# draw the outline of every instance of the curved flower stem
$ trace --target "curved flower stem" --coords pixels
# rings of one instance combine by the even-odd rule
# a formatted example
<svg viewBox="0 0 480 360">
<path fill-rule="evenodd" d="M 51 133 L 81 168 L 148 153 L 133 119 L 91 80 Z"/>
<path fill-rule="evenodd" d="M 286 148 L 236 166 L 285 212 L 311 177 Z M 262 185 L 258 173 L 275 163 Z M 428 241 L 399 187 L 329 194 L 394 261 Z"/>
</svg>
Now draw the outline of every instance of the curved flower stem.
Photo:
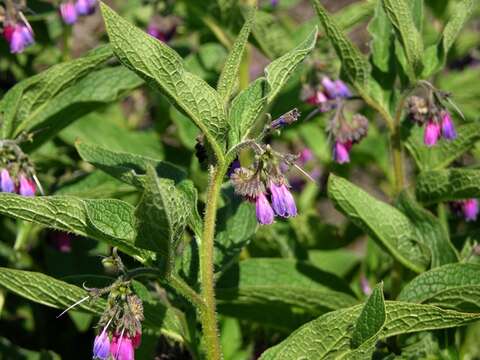
<svg viewBox="0 0 480 360">
<path fill-rule="evenodd" d="M 205 304 L 205 308 L 200 315 L 203 331 L 203 335 L 208 360 L 219 360 L 223 357 L 218 333 L 216 311 L 214 272 L 214 244 L 215 226 L 217 211 L 217 205 L 222 183 L 227 167 L 224 163 L 212 166 L 210 170 L 210 177 L 206 200 L 206 207 L 204 219 L 203 235 L 201 240 L 200 249 L 200 271 L 203 300 Z"/>
</svg>

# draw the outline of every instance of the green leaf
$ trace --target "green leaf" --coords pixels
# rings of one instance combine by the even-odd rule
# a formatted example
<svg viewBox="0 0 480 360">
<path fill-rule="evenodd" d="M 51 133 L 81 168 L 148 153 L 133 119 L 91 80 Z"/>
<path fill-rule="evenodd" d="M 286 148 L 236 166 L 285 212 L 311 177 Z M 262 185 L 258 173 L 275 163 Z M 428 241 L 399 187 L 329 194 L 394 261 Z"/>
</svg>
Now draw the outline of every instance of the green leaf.
<svg viewBox="0 0 480 360">
<path fill-rule="evenodd" d="M 186 70 L 180 56 L 167 45 L 150 36 L 141 29 L 137 28 L 121 17 L 102 2 L 101 7 L 109 37 L 115 54 L 120 62 L 137 73 L 149 84 L 163 93 L 183 112 L 189 116 L 202 131 L 218 155 L 222 152 L 221 148 L 226 139 L 228 126 L 226 118 L 226 113 L 222 101 L 217 92 L 204 81 Z"/>
<path fill-rule="evenodd" d="M 41 273 L 4 268 L 0 268 L 0 287 L 3 287 L 18 295 L 40 304 L 63 310 L 74 304 L 88 295 L 87 291 L 79 287 L 56 279 Z M 183 332 L 181 324 L 174 309 L 157 302 L 153 303 L 145 302 L 144 307 L 145 320 L 142 324 L 147 328 L 156 331 L 178 341 L 183 341 Z M 75 311 L 83 311 L 97 315 L 101 315 L 106 307 L 106 301 L 101 298 L 94 301 L 85 301 L 75 307 Z"/>
<path fill-rule="evenodd" d="M 480 197 L 480 170 L 470 169 L 447 169 L 443 170 L 428 171 L 420 174 L 417 180 L 416 189 L 416 196 L 418 200 L 426 204 Z"/>
<path fill-rule="evenodd" d="M 217 283 L 216 290 L 220 312 L 227 315 L 242 319 L 249 319 L 256 322 L 267 323 L 271 326 L 282 329 L 291 329 L 312 318 L 312 316 L 321 314 L 327 311 L 353 305 L 357 302 L 348 286 L 343 280 L 332 274 L 323 271 L 307 263 L 284 259 L 266 258 L 252 258 L 241 262 L 224 273 Z"/>
<path fill-rule="evenodd" d="M 71 196 L 25 197 L 13 194 L 0 193 L 0 213 L 7 216 L 39 224 L 49 228 L 75 233 L 75 234 L 105 242 L 110 245 L 118 247 L 121 251 L 144 260 L 151 255 L 146 252 L 134 247 L 135 234 L 133 208 L 130 204 L 119 200 L 107 199 L 84 200 Z"/>
<path fill-rule="evenodd" d="M 384 73 L 388 73 L 390 70 L 391 56 L 393 56 L 392 50 L 393 42 L 393 28 L 388 18 L 382 5 L 381 1 L 377 1 L 375 9 L 375 14 L 368 26 L 368 32 L 372 35 L 371 48 L 371 60 L 376 67 Z"/>
<path fill-rule="evenodd" d="M 215 248 L 214 264 L 216 273 L 222 271 L 227 267 L 233 264 L 242 250 L 248 243 L 254 235 L 258 225 L 256 219 L 254 206 L 233 193 L 233 189 L 229 188 L 224 194 L 226 205 L 218 210 L 217 231 L 214 244 Z"/>
<path fill-rule="evenodd" d="M 407 148 L 415 160 L 418 167 L 421 171 L 441 169 L 447 167 L 456 159 L 472 148 L 480 138 L 480 123 L 470 123 L 458 127 L 457 132 L 457 138 L 452 141 L 442 140 L 434 147 L 428 148 L 423 141 L 423 128 L 414 127 L 410 129 L 410 134 L 405 143 Z"/>
<path fill-rule="evenodd" d="M 352 85 L 361 89 L 366 89 L 368 86 L 368 81 L 370 77 L 370 67 L 367 60 L 358 49 L 345 35 L 340 28 L 321 4 L 319 0 L 312 0 L 318 16 L 327 36 L 330 40 L 342 64 L 342 72 Z"/>
<path fill-rule="evenodd" d="M 157 178 L 156 171 L 152 166 L 148 166 L 143 195 L 135 211 L 137 234 L 135 244 L 139 247 L 158 252 L 166 258 L 167 272 L 170 271 L 173 265 L 175 251 L 183 235 L 191 210 L 188 204 L 186 196 L 176 188 L 172 180 Z"/>
<path fill-rule="evenodd" d="M 90 73 L 74 85 L 69 87 L 43 106 L 40 113 L 35 113 L 24 119 L 14 132 L 15 137 L 23 131 L 34 132 L 38 130 L 38 134 L 34 138 L 34 142 L 33 146 L 37 147 L 67 126 L 84 115 L 97 109 L 108 103 L 116 101 L 126 93 L 140 86 L 143 82 L 140 78 L 130 71 L 122 67 L 113 67 L 104 69 Z"/>
<path fill-rule="evenodd" d="M 104 46 L 90 52 L 84 57 L 56 65 L 41 73 L 25 80 L 19 83 L 7 93 L 0 103 L 0 110 L 3 116 L 2 125 L 2 138 L 10 138 L 15 134 L 17 129 L 26 119 L 38 116 L 42 113 L 51 100 L 58 96 L 63 91 L 73 85 L 80 79 L 88 74 L 111 57 L 112 53 L 110 47 Z"/>
<path fill-rule="evenodd" d="M 265 70 L 265 75 L 268 85 L 269 83 L 268 103 L 271 103 L 281 90 L 297 67 L 314 48 L 318 32 L 318 30 L 315 26 L 315 28 L 304 41 L 292 50 L 269 64 Z"/>
<path fill-rule="evenodd" d="M 465 312 L 480 312 L 480 265 L 474 264 L 462 264 L 458 263 L 445 265 L 431 270 L 419 275 L 407 284 L 402 290 L 398 297 L 399 301 L 413 302 L 418 303 L 424 303 Z"/>
<path fill-rule="evenodd" d="M 352 347 L 357 348 L 372 338 L 376 338 L 379 333 L 382 329 L 386 321 L 385 302 L 383 292 L 383 283 L 381 283 L 374 288 L 372 293 L 367 300 L 358 319 L 357 319 L 352 336 Z"/>
<path fill-rule="evenodd" d="M 267 101 L 266 90 L 266 79 L 262 77 L 253 82 L 236 96 L 232 103 L 229 114 L 229 121 L 231 128 L 229 132 L 229 148 L 231 149 L 236 145 L 248 139 L 250 133 L 265 106 Z"/>
<path fill-rule="evenodd" d="M 158 160 L 144 156 L 136 155 L 129 153 L 111 151 L 94 145 L 90 145 L 82 142 L 77 142 L 76 147 L 79 154 L 82 159 L 92 164 L 99 169 L 116 178 L 128 184 L 142 188 L 145 181 L 145 175 L 148 166 L 153 166 L 156 170 L 158 176 L 161 177 L 171 179 L 177 182 L 181 180 L 185 177 L 185 173 L 174 165 L 164 161 Z"/>
<path fill-rule="evenodd" d="M 422 70 L 423 66 L 422 62 L 423 48 L 423 42 L 420 34 L 415 24 L 411 8 L 406 0 L 382 0 L 385 11 L 393 26 L 402 45 L 408 62 L 410 67 L 410 76 L 414 79 Z"/>
<path fill-rule="evenodd" d="M 400 195 L 398 201 L 398 206 L 414 225 L 417 232 L 417 237 L 429 248 L 431 255 L 431 268 L 437 267 L 445 264 L 458 262 L 458 255 L 453 245 L 450 241 L 448 232 L 445 228 L 435 216 L 427 210 L 420 206 L 408 193 L 404 191 Z"/>
<path fill-rule="evenodd" d="M 424 245 L 417 238 L 416 229 L 410 220 L 401 212 L 388 204 L 378 200 L 373 197 L 353 184 L 344 179 L 331 174 L 328 183 L 328 196 L 334 203 L 335 207 L 343 213 L 355 224 L 361 228 L 396 259 L 405 266 L 416 272 L 420 272 L 426 269 L 429 265 L 430 259 Z"/>
<path fill-rule="evenodd" d="M 370 359 L 375 346 L 375 341 L 368 341 L 363 348 L 355 350 L 351 349 L 352 335 L 352 328 L 362 309 L 362 305 L 346 308 L 325 314 L 298 329 L 282 342 L 262 354 L 261 360 L 326 359 Z M 435 306 L 392 301 L 385 301 L 386 316 L 385 323 L 377 338 L 382 339 L 401 334 L 462 326 L 480 319 L 480 314 L 473 314 L 441 309 Z"/>
<path fill-rule="evenodd" d="M 238 73 L 245 49 L 248 43 L 248 39 L 250 34 L 251 28 L 254 22 L 256 10 L 255 8 L 250 8 L 246 16 L 246 20 L 226 60 L 217 85 L 217 90 L 224 103 L 227 104 L 233 92 L 238 79 Z"/>
</svg>

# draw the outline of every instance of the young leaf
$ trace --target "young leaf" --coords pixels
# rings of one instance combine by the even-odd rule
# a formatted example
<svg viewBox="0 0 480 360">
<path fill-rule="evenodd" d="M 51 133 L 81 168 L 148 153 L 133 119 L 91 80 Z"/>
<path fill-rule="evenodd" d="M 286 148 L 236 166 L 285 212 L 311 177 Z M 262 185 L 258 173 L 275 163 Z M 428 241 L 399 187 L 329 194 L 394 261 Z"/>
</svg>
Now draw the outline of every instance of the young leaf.
<svg viewBox="0 0 480 360">
<path fill-rule="evenodd" d="M 38 129 L 38 133 L 34 138 L 34 143 L 28 146 L 29 149 L 36 148 L 59 132 L 73 122 L 88 113 L 94 111 L 108 103 L 116 101 L 126 93 L 140 86 L 143 82 L 141 79 L 129 70 L 123 67 L 114 67 L 100 70 L 91 73 L 53 98 L 44 105 L 41 112 L 36 112 L 25 118 L 21 124 L 17 127 L 13 135 L 15 137 L 23 131 L 35 132 Z"/>
<path fill-rule="evenodd" d="M 388 251 L 391 255 L 405 266 L 416 272 L 420 272 L 426 269 L 430 262 L 429 255 L 425 248 L 425 245 L 418 240 L 416 230 L 411 221 L 401 212 L 388 204 L 378 200 L 373 197 L 353 184 L 344 179 L 331 174 L 328 183 L 328 196 L 334 203 L 337 209 L 343 213 L 355 224 L 361 228 L 374 239 L 377 243 Z"/>
<path fill-rule="evenodd" d="M 42 112 L 46 104 L 64 90 L 71 86 L 77 81 L 85 76 L 107 60 L 112 56 L 112 52 L 109 46 L 104 46 L 90 52 L 84 57 L 56 65 L 41 73 L 25 80 L 13 87 L 2 100 L 0 104 L 0 111 L 3 115 L 2 126 L 2 138 L 11 138 L 17 129 L 27 117 L 34 117 Z"/>
<path fill-rule="evenodd" d="M 398 206 L 414 225 L 419 238 L 429 248 L 431 255 L 431 268 L 437 267 L 445 264 L 458 262 L 458 255 L 453 245 L 450 241 L 448 232 L 436 217 L 427 210 L 423 208 L 405 191 L 400 194 L 398 201 Z"/>
<path fill-rule="evenodd" d="M 92 164 L 99 169 L 116 178 L 128 184 L 142 188 L 145 181 L 145 175 L 148 166 L 153 166 L 156 170 L 158 176 L 161 177 L 174 180 L 176 182 L 180 181 L 185 178 L 185 173 L 174 165 L 167 162 L 158 160 L 144 156 L 136 155 L 130 153 L 116 152 L 99 147 L 95 145 L 91 145 L 81 142 L 77 142 L 76 147 L 79 154 L 82 159 Z"/>
<path fill-rule="evenodd" d="M 230 316 L 266 323 L 279 329 L 290 329 L 312 318 L 312 316 L 321 314 L 327 311 L 353 305 L 357 302 L 348 286 L 343 280 L 332 274 L 323 271 L 307 263 L 285 259 L 263 258 L 252 258 L 241 262 L 224 273 L 217 283 L 216 292 L 219 302 L 219 311 Z"/>
<path fill-rule="evenodd" d="M 378 334 L 382 329 L 386 321 L 385 302 L 383 292 L 383 283 L 380 283 L 374 288 L 372 293 L 367 300 L 358 319 L 357 319 L 352 336 L 352 344 L 353 348 L 357 348 L 372 338 L 376 338 Z"/>
<path fill-rule="evenodd" d="M 101 6 L 108 34 L 115 54 L 122 64 L 139 74 L 148 84 L 161 91 L 183 112 L 189 116 L 202 131 L 214 149 L 216 155 L 221 156 L 223 144 L 226 140 L 228 125 L 226 119 L 226 114 L 223 102 L 216 91 L 204 81 L 186 70 L 180 56 L 167 45 L 150 36 L 141 29 L 137 28 L 121 17 L 102 2 Z"/>
<path fill-rule="evenodd" d="M 423 48 L 423 42 L 420 34 L 417 28 L 412 14 L 412 10 L 406 0 L 381 0 L 386 13 L 396 31 L 397 35 L 401 42 L 408 62 L 410 67 L 410 76 L 413 80 L 422 70 L 423 66 L 422 62 Z"/>
<path fill-rule="evenodd" d="M 170 180 L 157 178 L 156 172 L 153 166 L 148 166 L 146 175 L 144 192 L 140 201 L 135 211 L 137 234 L 135 244 L 139 247 L 157 252 L 165 257 L 168 271 L 170 270 L 174 259 L 174 253 L 183 235 L 189 217 L 191 212 L 186 196 L 175 187 L 174 183 Z"/>
<path fill-rule="evenodd" d="M 480 307 L 479 303 L 480 295 L 480 265 L 474 264 L 449 264 L 426 272 L 419 275 L 406 285 L 402 290 L 398 297 L 399 301 L 413 302 L 418 303 L 425 303 L 445 308 L 469 312 L 480 312 Z"/>
<path fill-rule="evenodd" d="M 416 196 L 418 200 L 426 204 L 480 197 L 480 170 L 470 169 L 448 169 L 442 170 L 424 172 L 419 175 L 416 186 Z"/>
<path fill-rule="evenodd" d="M 342 63 L 342 71 L 350 82 L 356 87 L 363 89 L 367 88 L 370 75 L 370 67 L 367 60 L 358 49 L 344 34 L 340 28 L 321 4 L 319 0 L 312 0 L 318 16 L 327 35 L 336 51 L 336 52 Z"/>
<path fill-rule="evenodd" d="M 274 61 L 267 66 L 265 70 L 265 76 L 269 85 L 268 99 L 268 103 L 271 103 L 281 90 L 297 67 L 313 49 L 315 45 L 318 32 L 318 28 L 315 28 L 304 41 L 292 50 Z"/>
<path fill-rule="evenodd" d="M 406 147 L 413 157 L 418 167 L 421 171 L 441 169 L 446 167 L 459 157 L 472 148 L 480 138 L 480 123 L 468 123 L 457 128 L 457 138 L 452 141 L 441 141 L 434 147 L 430 148 L 426 147 L 423 141 L 423 129 L 412 128 L 410 133 L 405 143 Z"/>
<path fill-rule="evenodd" d="M 388 73 L 390 70 L 391 57 L 395 55 L 392 53 L 393 39 L 393 28 L 388 18 L 382 5 L 381 1 L 378 1 L 375 8 L 375 14 L 368 26 L 368 32 L 372 35 L 371 48 L 371 59 L 374 65 L 383 73 Z"/>
<path fill-rule="evenodd" d="M 224 103 L 227 104 L 234 90 L 234 88 L 238 79 L 238 73 L 245 49 L 248 43 L 248 39 L 250 34 L 251 28 L 254 22 L 256 9 L 254 8 L 250 8 L 246 16 L 246 20 L 235 42 L 231 51 L 226 60 L 217 85 L 217 90 Z"/>
<path fill-rule="evenodd" d="M 375 348 L 375 341 L 369 341 L 365 342 L 369 347 L 363 347 L 361 353 L 351 348 L 352 336 L 352 328 L 362 309 L 362 304 L 352 307 L 327 313 L 304 325 L 279 344 L 263 353 L 260 360 L 269 360 L 312 359 L 318 360 L 327 359 L 371 359 L 371 354 Z M 378 335 L 378 339 L 385 339 L 392 336 L 409 333 L 462 326 L 480 319 L 480 313 L 473 314 L 441 309 L 435 306 L 392 301 L 385 301 L 385 308 L 386 317 L 384 326 Z"/>
<path fill-rule="evenodd" d="M 229 149 L 232 149 L 236 145 L 244 141 L 248 138 L 249 134 L 254 126 L 256 121 L 262 112 L 267 102 L 266 89 L 267 86 L 265 78 L 261 77 L 250 84 L 249 87 L 240 92 L 235 98 L 232 103 L 229 114 L 229 121 L 231 128 L 229 132 Z"/>
<path fill-rule="evenodd" d="M 84 200 L 70 196 L 25 197 L 12 194 L 0 193 L 0 213 L 7 216 L 32 222 L 50 228 L 74 233 L 78 235 L 103 241 L 112 246 L 116 246 L 122 251 L 132 256 L 136 256 L 140 259 L 147 259 L 151 255 L 147 252 L 134 247 L 135 230 L 134 226 L 133 207 L 128 203 L 115 199 Z"/>
</svg>

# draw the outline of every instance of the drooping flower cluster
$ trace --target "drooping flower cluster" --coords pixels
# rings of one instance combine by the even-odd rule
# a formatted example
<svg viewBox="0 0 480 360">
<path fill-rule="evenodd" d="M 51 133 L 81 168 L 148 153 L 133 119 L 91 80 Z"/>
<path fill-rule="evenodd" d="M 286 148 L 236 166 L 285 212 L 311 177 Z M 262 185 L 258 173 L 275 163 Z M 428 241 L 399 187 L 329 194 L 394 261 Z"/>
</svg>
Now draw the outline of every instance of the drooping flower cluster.
<svg viewBox="0 0 480 360">
<path fill-rule="evenodd" d="M 327 129 L 332 143 L 332 156 L 335 161 L 340 164 L 347 163 L 350 161 L 350 151 L 353 145 L 360 142 L 367 134 L 368 130 L 368 119 L 359 114 L 354 114 L 349 122 L 345 117 L 343 111 L 343 107 L 340 107 L 330 121 Z"/>
<path fill-rule="evenodd" d="M 345 99 L 351 97 L 352 95 L 347 85 L 341 80 L 332 80 L 327 76 L 323 76 L 318 84 L 307 84 L 302 87 L 301 100 L 302 100 L 311 105 L 317 106 L 320 112 L 326 112 L 334 109 L 337 105 L 337 99 Z"/>
<path fill-rule="evenodd" d="M 477 199 L 472 198 L 464 200 L 452 202 L 451 206 L 454 212 L 464 217 L 465 221 L 470 222 L 476 221 L 479 213 L 479 203 Z"/>
<path fill-rule="evenodd" d="M 22 151 L 15 141 L 7 140 L 2 140 L 0 143 L 0 191 L 7 193 L 17 193 L 24 196 L 35 196 L 37 189 L 38 180 L 37 182 L 33 165 L 28 158 Z"/>
<path fill-rule="evenodd" d="M 15 54 L 23 52 L 28 47 L 34 43 L 34 34 L 30 25 L 22 12 L 15 7 L 11 3 L 7 2 L 5 17 L 3 23 L 3 36 L 8 43 L 11 53 Z"/>
<path fill-rule="evenodd" d="M 441 99 L 449 95 L 429 89 L 430 93 L 426 99 L 421 97 L 415 96 L 410 97 L 407 102 L 408 113 L 411 120 L 420 126 L 425 125 L 424 134 L 424 144 L 429 147 L 431 147 L 435 145 L 441 137 L 450 141 L 455 139 L 457 135 L 451 115 L 443 104 Z"/>
<path fill-rule="evenodd" d="M 60 14 L 64 22 L 69 25 L 72 25 L 77 22 L 79 16 L 84 16 L 93 14 L 95 11 L 97 3 L 97 0 L 79 0 L 75 1 L 69 0 L 60 4 L 59 8 Z"/>
</svg>

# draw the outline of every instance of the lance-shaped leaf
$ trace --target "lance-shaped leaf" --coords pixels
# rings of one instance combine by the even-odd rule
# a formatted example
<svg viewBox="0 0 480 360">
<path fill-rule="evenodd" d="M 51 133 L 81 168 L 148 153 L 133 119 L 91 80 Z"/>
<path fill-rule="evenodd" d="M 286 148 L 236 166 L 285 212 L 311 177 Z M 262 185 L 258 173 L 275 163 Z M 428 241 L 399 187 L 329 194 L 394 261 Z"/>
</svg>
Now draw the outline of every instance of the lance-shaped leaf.
<svg viewBox="0 0 480 360">
<path fill-rule="evenodd" d="M 235 98 L 232 103 L 229 114 L 229 121 L 231 128 L 229 132 L 229 148 L 231 149 L 236 145 L 247 139 L 254 126 L 256 121 L 264 109 L 267 101 L 266 90 L 267 85 L 265 78 L 261 77 L 250 84 L 249 87 L 240 92 Z"/>
<path fill-rule="evenodd" d="M 415 227 L 409 219 L 401 212 L 388 204 L 378 200 L 353 184 L 344 179 L 331 174 L 328 183 L 328 196 L 334 203 L 336 208 L 349 218 L 352 222 L 361 228 L 368 234 L 381 246 L 388 251 L 391 255 L 405 266 L 416 272 L 420 272 L 426 269 L 430 262 L 429 253 L 425 246 L 418 237 Z"/>
<path fill-rule="evenodd" d="M 163 42 L 157 40 L 121 17 L 107 6 L 102 3 L 101 7 L 107 30 L 114 52 L 120 62 L 137 73 L 149 84 L 163 93 L 183 112 L 189 116 L 202 131 L 214 149 L 217 155 L 221 153 L 222 145 L 225 141 L 228 127 L 225 110 L 222 101 L 217 92 L 204 81 L 186 70 L 182 59 L 176 52 Z"/>
<path fill-rule="evenodd" d="M 386 322 L 385 302 L 383 292 L 383 283 L 381 283 L 374 288 L 372 293 L 367 300 L 356 322 L 352 337 L 352 347 L 357 348 L 372 338 L 376 338 Z"/>
<path fill-rule="evenodd" d="M 441 169 L 449 165 L 456 159 L 472 148 L 480 138 L 480 123 L 470 123 L 458 127 L 457 132 L 457 138 L 452 141 L 441 140 L 435 147 L 426 147 L 423 141 L 423 128 L 411 127 L 409 135 L 405 143 L 407 148 L 415 160 L 418 167 L 421 171 Z"/>
<path fill-rule="evenodd" d="M 29 143 L 27 148 L 37 147 L 76 120 L 90 112 L 94 111 L 108 103 L 115 101 L 123 96 L 128 92 L 140 86 L 143 82 L 139 77 L 129 70 L 120 66 L 118 67 L 108 68 L 93 72 L 86 76 L 75 84 L 71 86 L 46 103 L 42 108 L 42 112 L 36 112 L 25 118 L 15 131 L 14 136 L 18 135 L 22 131 L 34 132 L 38 130 L 38 134 L 34 138 L 34 142 L 31 146 Z"/>
<path fill-rule="evenodd" d="M 480 197 L 480 170 L 472 169 L 446 169 L 444 170 L 428 171 L 420 174 L 417 180 L 416 189 L 416 196 L 419 201 L 427 204 Z"/>
<path fill-rule="evenodd" d="M 47 306 L 64 310 L 88 296 L 88 292 L 79 287 L 38 272 L 34 272 L 4 268 L 0 268 L 0 287 L 3 287 L 16 294 L 30 300 Z M 182 326 L 174 309 L 166 306 L 160 303 L 148 303 L 144 302 L 144 309 L 145 320 L 142 324 L 149 329 L 167 336 L 177 341 L 183 341 L 183 333 Z M 74 310 L 100 315 L 103 313 L 107 305 L 104 299 L 100 298 L 93 301 L 86 300 L 77 305 Z"/>
<path fill-rule="evenodd" d="M 398 296 L 398 301 L 403 301 L 419 303 L 425 303 L 455 310 L 470 312 L 480 312 L 480 265 L 474 264 L 449 264 L 426 272 L 419 275 L 406 285 Z"/>
<path fill-rule="evenodd" d="M 92 164 L 99 169 L 116 178 L 128 184 L 141 188 L 144 186 L 146 170 L 148 166 L 153 166 L 156 172 L 159 177 L 171 179 L 177 182 L 185 178 L 185 173 L 179 168 L 174 165 L 164 161 L 154 159 L 149 157 L 128 153 L 112 151 L 98 146 L 80 142 L 75 144 L 80 157 L 84 160 Z"/>
<path fill-rule="evenodd" d="M 458 255 L 453 245 L 450 241 L 448 232 L 445 228 L 435 216 L 427 210 L 422 207 L 406 192 L 402 192 L 399 197 L 398 202 L 398 206 L 414 225 L 419 239 L 429 248 L 431 255 L 431 268 L 450 263 L 458 262 Z"/>
<path fill-rule="evenodd" d="M 353 85 L 360 88 L 367 88 L 370 75 L 370 67 L 367 60 L 358 49 L 345 35 L 340 28 L 321 4 L 319 0 L 312 0 L 318 16 L 327 35 L 336 51 L 336 52 L 342 63 L 342 72 Z"/>
<path fill-rule="evenodd" d="M 0 110 L 3 116 L 2 123 L 2 138 L 10 138 L 15 134 L 17 127 L 21 125 L 27 118 L 31 118 L 41 114 L 48 102 L 69 87 L 95 69 L 111 57 L 112 53 L 111 48 L 106 46 L 97 49 L 90 52 L 84 57 L 56 65 L 41 73 L 25 80 L 19 83 L 7 93 L 0 103 Z"/>
<path fill-rule="evenodd" d="M 409 6 L 406 0 L 381 0 L 386 13 L 396 31 L 397 35 L 401 42 L 408 62 L 410 67 L 410 76 L 414 79 L 422 70 L 423 66 L 422 62 L 423 48 L 423 42 L 420 34 L 415 24 L 411 8 Z"/>
<path fill-rule="evenodd" d="M 279 344 L 263 353 L 260 360 L 274 360 L 313 359 L 317 360 L 328 359 L 370 359 L 375 347 L 375 341 L 367 341 L 358 349 L 354 350 L 351 346 L 353 333 L 352 329 L 362 310 L 362 306 L 358 305 L 349 308 L 327 313 L 304 325 Z M 462 326 L 480 319 L 480 313 L 473 314 L 441 309 L 435 306 L 393 301 L 385 301 L 385 307 L 386 319 L 383 327 L 378 335 L 378 339 L 384 339 L 392 336 L 409 333 Z"/>
<path fill-rule="evenodd" d="M 334 275 L 323 271 L 308 263 L 285 259 L 253 258 L 239 262 L 238 266 L 233 267 L 226 271 L 219 280 L 216 287 L 216 293 L 219 300 L 219 311 L 230 316 L 268 324 L 280 329 L 292 329 L 317 315 L 333 309 L 337 309 L 355 304 L 357 301 L 347 284 L 340 278 Z"/>
<path fill-rule="evenodd" d="M 109 199 L 84 200 L 71 196 L 25 197 L 13 194 L 0 193 L 0 214 L 42 225 L 49 228 L 60 230 L 95 239 L 117 247 L 122 251 L 141 260 L 150 257 L 149 253 L 134 246 L 135 234 L 133 208 L 130 204 L 119 200 Z"/>
<path fill-rule="evenodd" d="M 268 102 L 270 103 L 278 94 L 282 88 L 287 82 L 290 77 L 297 67 L 313 49 L 315 45 L 318 32 L 318 30 L 315 26 L 315 28 L 302 43 L 292 50 L 274 61 L 267 66 L 265 70 L 265 76 L 269 85 Z"/>
<path fill-rule="evenodd" d="M 183 234 L 191 213 L 191 209 L 187 197 L 175 187 L 174 182 L 170 180 L 158 178 L 155 170 L 152 166 L 148 166 L 144 190 L 141 200 L 135 211 L 137 234 L 135 244 L 139 247 L 157 252 L 165 257 L 168 271 L 170 270 L 174 259 L 174 253 Z"/>
<path fill-rule="evenodd" d="M 256 9 L 254 8 L 250 8 L 246 16 L 246 20 L 226 60 L 217 85 L 217 90 L 220 96 L 226 105 L 228 102 L 233 92 L 238 79 L 238 73 L 245 49 L 248 43 L 248 40 L 253 22 L 254 22 Z"/>
</svg>

